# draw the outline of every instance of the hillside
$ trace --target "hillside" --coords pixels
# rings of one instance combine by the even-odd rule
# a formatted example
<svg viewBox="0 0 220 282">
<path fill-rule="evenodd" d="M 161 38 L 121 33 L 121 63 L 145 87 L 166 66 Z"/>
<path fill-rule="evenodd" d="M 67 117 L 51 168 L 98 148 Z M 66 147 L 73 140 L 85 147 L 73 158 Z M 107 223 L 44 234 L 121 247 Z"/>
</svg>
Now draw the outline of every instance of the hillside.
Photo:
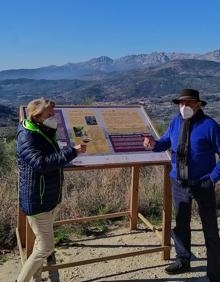
<svg viewBox="0 0 220 282">
<path fill-rule="evenodd" d="M 13 126 L 17 124 L 18 118 L 18 114 L 15 108 L 13 107 L 2 105 L 0 103 L 0 127 L 4 127 Z M 0 133 L 0 138 L 1 136 L 1 131 Z"/>
<path fill-rule="evenodd" d="M 209 61 L 190 59 L 176 60 L 165 63 L 155 67 L 136 70 L 113 72 L 106 74 L 104 78 L 95 80 L 47 80 L 43 79 L 39 80 L 31 79 L 9 79 L 0 81 L 0 103 L 5 104 L 10 104 L 14 106 L 26 103 L 34 98 L 43 96 L 52 97 L 59 103 L 68 103 L 77 104 L 97 102 L 114 102 L 121 101 L 126 104 L 131 99 L 140 99 L 144 97 L 155 97 L 169 95 L 176 95 L 183 88 L 197 88 L 204 94 L 208 96 L 212 93 L 220 93 L 220 63 Z"/>
</svg>

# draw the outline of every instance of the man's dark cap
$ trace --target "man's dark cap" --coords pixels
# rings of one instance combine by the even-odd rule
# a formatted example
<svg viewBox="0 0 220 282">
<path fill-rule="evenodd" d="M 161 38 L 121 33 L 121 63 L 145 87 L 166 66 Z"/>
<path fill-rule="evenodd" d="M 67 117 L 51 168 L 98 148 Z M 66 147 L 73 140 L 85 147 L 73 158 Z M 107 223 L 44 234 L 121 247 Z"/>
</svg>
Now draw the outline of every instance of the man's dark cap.
<svg viewBox="0 0 220 282">
<path fill-rule="evenodd" d="M 180 94 L 179 98 L 176 98 L 172 100 L 175 104 L 179 104 L 181 101 L 182 100 L 194 100 L 200 102 L 201 102 L 202 106 L 204 106 L 208 103 L 206 101 L 200 100 L 199 93 L 199 91 L 194 89 L 183 89 Z"/>
</svg>

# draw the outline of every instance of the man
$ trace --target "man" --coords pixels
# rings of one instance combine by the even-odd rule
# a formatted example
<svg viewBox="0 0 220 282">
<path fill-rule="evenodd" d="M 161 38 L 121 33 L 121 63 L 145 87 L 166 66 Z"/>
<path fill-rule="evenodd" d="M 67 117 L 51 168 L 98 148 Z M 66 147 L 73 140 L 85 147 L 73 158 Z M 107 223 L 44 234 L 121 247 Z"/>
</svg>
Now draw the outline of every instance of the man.
<svg viewBox="0 0 220 282">
<path fill-rule="evenodd" d="M 170 174 L 172 185 L 173 204 L 176 212 L 176 226 L 173 231 L 173 236 L 176 253 L 176 261 L 167 267 L 165 270 L 168 274 L 178 274 L 190 271 L 190 266 L 191 252 L 190 248 L 191 242 L 191 232 L 190 227 L 192 199 L 195 199 L 198 205 L 201 220 L 205 239 L 205 243 L 207 250 L 207 275 L 212 282 L 220 282 L 220 240 L 218 231 L 216 211 L 215 188 L 215 184 L 220 178 L 220 162 L 216 162 L 215 154 L 220 155 L 220 127 L 213 119 L 203 113 L 202 106 L 206 105 L 205 101 L 200 100 L 199 91 L 192 89 L 183 89 L 179 98 L 173 100 L 174 103 L 179 105 L 179 109 L 180 113 L 172 120 L 167 131 L 159 140 L 155 140 L 151 137 L 146 137 L 144 141 L 144 146 L 146 150 L 152 150 L 155 152 L 160 152 L 171 148 L 171 157 L 172 169 Z"/>
<path fill-rule="evenodd" d="M 53 101 L 43 98 L 32 100 L 28 105 L 28 118 L 19 124 L 17 132 L 17 154 L 19 170 L 19 204 L 21 209 L 26 215 L 31 228 L 36 237 L 33 251 L 24 264 L 16 281 L 21 282 L 29 282 L 32 276 L 35 282 L 41 281 L 41 272 L 44 260 L 54 251 L 54 243 L 53 224 L 57 209 L 56 208 L 62 199 L 63 169 L 64 165 L 69 163 L 73 159 L 77 157 L 77 155 L 86 151 L 86 145 L 68 146 L 62 149 L 60 149 L 56 139 L 57 122 L 54 110 L 55 104 Z"/>
</svg>

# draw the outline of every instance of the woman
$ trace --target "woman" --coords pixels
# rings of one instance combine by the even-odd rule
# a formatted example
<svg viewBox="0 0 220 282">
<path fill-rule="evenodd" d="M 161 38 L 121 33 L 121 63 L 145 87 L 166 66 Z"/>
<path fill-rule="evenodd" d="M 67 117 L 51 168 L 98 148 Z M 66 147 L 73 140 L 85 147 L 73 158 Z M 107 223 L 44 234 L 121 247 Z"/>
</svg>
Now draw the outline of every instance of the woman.
<svg viewBox="0 0 220 282">
<path fill-rule="evenodd" d="M 41 281 L 40 275 L 44 260 L 54 251 L 53 229 L 53 225 L 55 214 L 55 208 L 61 202 L 63 177 L 63 166 L 75 158 L 78 154 L 86 152 L 86 145 L 78 145 L 74 147 L 70 146 L 60 149 L 57 143 L 56 138 L 57 121 L 56 120 L 54 110 L 55 102 L 42 98 L 31 101 L 28 105 L 28 119 L 19 124 L 17 134 L 17 154 L 19 170 L 19 204 L 21 209 L 27 216 L 28 221 L 36 237 L 33 252 L 23 266 L 17 280 L 19 282 L 28 282 L 33 275 L 33 281 Z"/>
</svg>

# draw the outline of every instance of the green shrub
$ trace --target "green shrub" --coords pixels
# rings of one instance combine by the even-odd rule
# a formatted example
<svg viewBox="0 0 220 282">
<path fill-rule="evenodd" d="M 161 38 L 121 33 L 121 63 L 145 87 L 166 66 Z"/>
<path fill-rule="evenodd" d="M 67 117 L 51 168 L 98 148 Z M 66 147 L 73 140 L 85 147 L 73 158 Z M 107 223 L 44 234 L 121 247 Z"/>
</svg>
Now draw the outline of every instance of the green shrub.
<svg viewBox="0 0 220 282">
<path fill-rule="evenodd" d="M 57 246 L 61 244 L 61 243 L 65 243 L 69 241 L 69 237 L 71 233 L 71 228 L 68 226 L 62 226 L 54 228 L 54 241 L 56 246 L 57 244 Z"/>
</svg>

